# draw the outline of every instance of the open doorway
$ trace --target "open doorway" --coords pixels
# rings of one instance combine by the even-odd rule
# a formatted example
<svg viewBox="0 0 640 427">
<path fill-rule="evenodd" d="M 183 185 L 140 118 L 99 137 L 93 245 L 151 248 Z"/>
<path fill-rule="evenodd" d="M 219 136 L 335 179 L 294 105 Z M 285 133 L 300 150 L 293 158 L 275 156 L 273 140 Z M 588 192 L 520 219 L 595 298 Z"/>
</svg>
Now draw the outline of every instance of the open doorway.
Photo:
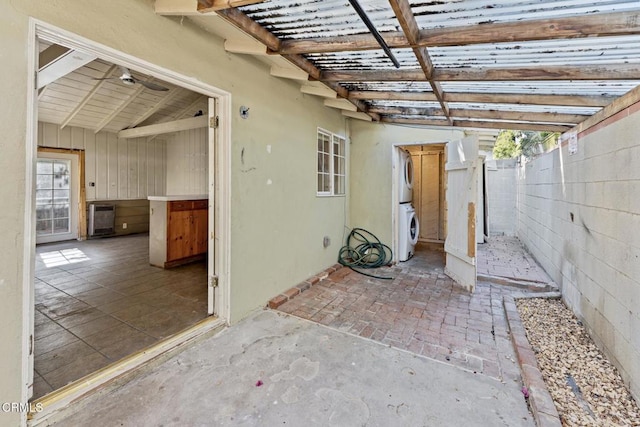
<svg viewBox="0 0 640 427">
<path fill-rule="evenodd" d="M 420 251 L 444 251 L 443 256 L 433 258 L 441 262 L 444 258 L 445 272 L 465 289 L 474 290 L 476 282 L 476 240 L 478 192 L 478 135 L 470 135 L 460 140 L 443 143 L 421 143 L 393 145 L 392 166 L 394 170 L 392 186 L 392 204 L 394 260 L 402 262 L 409 260 Z"/>
<path fill-rule="evenodd" d="M 33 300 L 25 315 L 32 327 L 33 350 L 26 384 L 35 400 L 93 372 L 117 365 L 121 360 L 143 350 L 152 355 L 154 347 L 212 315 L 225 321 L 229 309 L 226 295 L 228 260 L 220 248 L 228 243 L 228 176 L 229 120 L 221 114 L 228 114 L 229 94 L 202 84 L 195 85 L 185 78 L 67 34 L 61 30 L 36 26 L 35 56 L 39 57 L 38 84 L 34 91 L 33 148 L 35 201 L 32 228 L 36 235 L 31 278 L 27 292 Z M 170 265 L 152 266 L 149 243 L 157 230 L 150 228 L 151 199 L 164 199 L 167 222 L 174 211 L 189 212 L 188 218 L 198 217 L 198 223 L 182 224 L 181 233 L 171 235 L 189 249 L 189 256 L 175 256 Z M 169 236 L 165 236 L 165 248 L 170 248 Z M 192 230 L 196 239 L 185 238 Z M 180 200 L 185 206 L 176 208 Z"/>
</svg>

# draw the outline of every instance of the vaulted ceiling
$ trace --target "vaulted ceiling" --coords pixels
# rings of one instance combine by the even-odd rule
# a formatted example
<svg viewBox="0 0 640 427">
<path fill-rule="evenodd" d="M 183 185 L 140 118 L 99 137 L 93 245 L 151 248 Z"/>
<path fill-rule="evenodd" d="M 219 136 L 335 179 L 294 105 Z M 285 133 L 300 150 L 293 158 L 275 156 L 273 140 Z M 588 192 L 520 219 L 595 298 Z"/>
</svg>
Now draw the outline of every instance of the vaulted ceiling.
<svg viewBox="0 0 640 427">
<path fill-rule="evenodd" d="M 506 129 L 565 131 L 597 112 L 614 100 L 640 84 L 640 0 L 604 0 L 588 2 L 581 0 L 362 0 L 357 1 L 373 28 L 368 28 L 350 0 L 197 0 L 197 13 L 187 0 L 156 0 L 156 13 L 188 15 L 209 30 L 227 38 L 229 51 L 278 57 L 294 65 L 311 84 L 326 89 L 313 94 L 337 98 L 332 105 L 381 122 L 427 125 Z M 219 21 L 233 25 L 257 44 L 245 51 L 231 48 L 235 40 L 227 37 L 229 32 Z M 374 36 L 379 33 L 382 44 Z"/>
<path fill-rule="evenodd" d="M 38 117 L 40 121 L 57 124 L 62 127 L 71 126 L 90 129 L 96 132 L 102 131 L 117 132 L 127 129 L 191 118 L 195 115 L 207 115 L 208 102 L 206 96 L 152 78 L 141 73 L 125 69 L 106 61 L 41 40 L 39 46 L 40 52 L 38 108 Z M 129 81 L 122 81 L 123 73 L 128 73 Z"/>
</svg>

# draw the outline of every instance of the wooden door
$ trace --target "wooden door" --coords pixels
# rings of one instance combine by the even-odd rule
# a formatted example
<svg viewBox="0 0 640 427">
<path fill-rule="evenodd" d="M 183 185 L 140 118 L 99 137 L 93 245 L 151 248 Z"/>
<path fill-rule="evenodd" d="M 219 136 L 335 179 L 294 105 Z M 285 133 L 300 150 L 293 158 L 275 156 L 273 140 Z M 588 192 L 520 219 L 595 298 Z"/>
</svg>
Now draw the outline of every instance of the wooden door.
<svg viewBox="0 0 640 427">
<path fill-rule="evenodd" d="M 208 228 L 208 209 L 197 209 L 192 211 L 193 217 L 193 242 L 194 240 L 193 249 L 193 254 L 202 254 L 207 252 L 208 242 L 207 236 Z"/>
<path fill-rule="evenodd" d="M 193 251 L 192 246 L 193 246 L 191 229 L 192 225 L 192 210 L 179 210 L 169 212 L 167 235 L 167 261 L 172 261 L 184 258 L 192 255 Z"/>
<path fill-rule="evenodd" d="M 474 290 L 476 282 L 476 238 L 475 234 L 478 178 L 477 164 L 478 160 L 478 140 L 477 135 L 472 135 L 459 141 L 455 141 L 447 143 L 447 189 L 446 193 L 447 207 L 447 238 L 445 244 L 446 259 L 445 272 L 459 284 L 470 291 Z"/>
</svg>

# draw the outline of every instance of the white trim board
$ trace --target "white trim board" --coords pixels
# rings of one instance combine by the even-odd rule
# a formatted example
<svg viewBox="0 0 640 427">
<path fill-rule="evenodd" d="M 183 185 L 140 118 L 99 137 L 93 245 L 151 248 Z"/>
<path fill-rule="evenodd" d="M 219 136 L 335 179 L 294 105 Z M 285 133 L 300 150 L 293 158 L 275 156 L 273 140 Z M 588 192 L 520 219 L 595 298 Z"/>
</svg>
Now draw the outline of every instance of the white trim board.
<svg viewBox="0 0 640 427">
<path fill-rule="evenodd" d="M 216 314 L 222 323 L 228 324 L 230 313 L 230 237 L 231 167 L 231 94 L 218 88 L 98 43 L 34 18 L 29 18 L 28 60 L 28 76 L 35 76 L 38 52 L 37 39 L 41 38 L 141 72 L 180 87 L 217 99 L 219 123 L 217 139 L 217 153 L 209 159 L 216 159 L 215 168 L 217 191 L 214 203 L 219 214 L 215 224 L 217 245 L 214 274 L 218 276 L 218 296 L 216 304 Z M 35 221 L 33 175 L 37 153 L 37 94 L 35 78 L 29 77 L 27 91 L 26 151 L 25 204 L 23 283 L 23 361 L 22 365 L 23 389 L 21 395 L 25 403 L 30 397 L 30 386 L 33 382 L 33 365 L 28 356 L 32 337 L 34 310 L 33 283 L 35 260 L 35 250 L 34 227 Z M 98 385 L 84 383 L 82 393 L 85 393 Z M 27 426 L 26 413 L 20 423 Z M 38 415 L 45 418 L 47 407 L 44 412 Z"/>
</svg>

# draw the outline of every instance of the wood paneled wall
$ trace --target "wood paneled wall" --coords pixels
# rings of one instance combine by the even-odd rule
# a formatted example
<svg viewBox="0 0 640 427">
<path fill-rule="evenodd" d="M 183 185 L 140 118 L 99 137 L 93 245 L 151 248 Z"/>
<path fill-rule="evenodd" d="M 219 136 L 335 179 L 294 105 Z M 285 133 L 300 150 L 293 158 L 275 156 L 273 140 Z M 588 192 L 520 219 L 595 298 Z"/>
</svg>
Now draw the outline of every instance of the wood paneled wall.
<svg viewBox="0 0 640 427">
<path fill-rule="evenodd" d="M 149 232 L 149 200 L 145 199 L 137 199 L 135 200 L 97 200 L 90 203 L 105 204 L 110 204 L 115 205 L 116 209 L 115 224 L 115 236 Z M 127 223 L 127 229 L 123 228 L 123 223 Z M 86 206 L 88 216 L 89 202 Z"/>
<path fill-rule="evenodd" d="M 168 195 L 190 195 L 207 193 L 208 173 L 208 128 L 202 128 L 185 131 L 175 132 L 167 137 L 167 167 L 166 186 Z"/>
<path fill-rule="evenodd" d="M 440 145 L 434 146 L 427 145 L 410 147 L 414 170 L 414 181 L 412 203 L 416 211 L 420 226 L 419 240 L 427 242 L 444 241 L 446 237 L 444 187 L 444 147 Z"/>
<path fill-rule="evenodd" d="M 100 132 L 96 134 L 91 130 L 74 127 L 66 127 L 61 130 L 58 125 L 40 122 L 38 132 L 38 145 L 42 147 L 80 149 L 85 151 L 85 180 L 87 201 L 102 200 L 123 200 L 144 199 L 148 196 L 165 195 L 166 163 L 166 140 L 159 138 L 149 141 L 145 138 L 119 139 L 116 134 L 108 132 Z"/>
</svg>

